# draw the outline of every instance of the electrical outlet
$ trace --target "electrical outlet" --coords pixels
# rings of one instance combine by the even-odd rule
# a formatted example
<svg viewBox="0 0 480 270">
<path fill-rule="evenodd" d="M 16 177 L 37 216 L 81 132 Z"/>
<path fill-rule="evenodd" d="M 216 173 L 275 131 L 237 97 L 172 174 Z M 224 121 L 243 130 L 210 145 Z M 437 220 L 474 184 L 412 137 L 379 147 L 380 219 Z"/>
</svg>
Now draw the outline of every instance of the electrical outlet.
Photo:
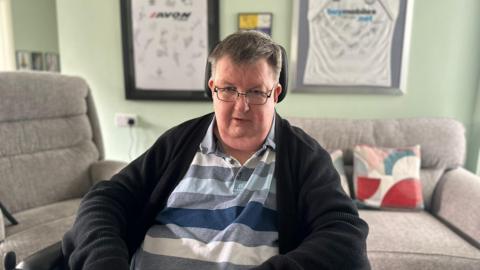
<svg viewBox="0 0 480 270">
<path fill-rule="evenodd" d="M 132 127 L 137 125 L 137 116 L 136 114 L 120 113 L 115 113 L 114 119 L 114 123 L 116 127 Z"/>
</svg>

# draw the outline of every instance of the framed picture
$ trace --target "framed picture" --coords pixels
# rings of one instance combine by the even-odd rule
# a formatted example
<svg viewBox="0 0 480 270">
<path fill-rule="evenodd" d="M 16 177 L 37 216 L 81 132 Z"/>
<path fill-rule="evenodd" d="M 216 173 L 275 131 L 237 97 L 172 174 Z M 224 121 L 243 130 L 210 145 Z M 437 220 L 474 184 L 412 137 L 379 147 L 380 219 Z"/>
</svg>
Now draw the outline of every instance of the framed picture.
<svg viewBox="0 0 480 270">
<path fill-rule="evenodd" d="M 238 18 L 238 30 L 257 30 L 265 33 L 271 36 L 272 32 L 272 28 L 273 14 L 271 13 L 264 12 L 262 13 L 239 13 Z"/>
<path fill-rule="evenodd" d="M 32 65 L 32 70 L 38 70 L 40 71 L 44 69 L 43 57 L 43 53 L 41 52 L 33 52 L 31 53 Z"/>
<path fill-rule="evenodd" d="M 205 69 L 209 52 L 219 40 L 218 21 L 218 1 L 214 0 L 121 0 L 121 9 L 125 90 L 127 99 L 139 99 L 208 100 L 204 93 L 205 85 Z"/>
<path fill-rule="evenodd" d="M 16 51 L 16 62 L 17 70 L 31 70 L 32 68 L 31 53 L 28 51 L 18 50 L 20 51 Z"/>
<path fill-rule="evenodd" d="M 335 93 L 388 94 L 400 95 L 405 92 L 407 73 L 413 0 L 308 0 L 304 1 L 293 0 L 293 21 L 291 53 L 291 91 Z"/>
<path fill-rule="evenodd" d="M 44 57 L 45 69 L 46 71 L 55 72 L 60 72 L 60 64 L 59 57 L 58 53 L 54 53 L 50 52 L 48 53 L 44 53 Z"/>
</svg>

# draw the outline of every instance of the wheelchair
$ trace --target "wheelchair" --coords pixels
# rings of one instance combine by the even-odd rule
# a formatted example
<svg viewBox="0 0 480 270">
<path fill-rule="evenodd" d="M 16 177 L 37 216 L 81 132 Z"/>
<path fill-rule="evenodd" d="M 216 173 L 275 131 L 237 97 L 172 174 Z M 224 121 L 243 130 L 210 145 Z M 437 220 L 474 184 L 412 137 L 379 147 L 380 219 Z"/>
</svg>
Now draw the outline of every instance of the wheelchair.
<svg viewBox="0 0 480 270">
<path fill-rule="evenodd" d="M 62 270 L 66 269 L 61 246 L 61 241 L 47 247 L 35 253 L 24 259 L 24 260 L 17 264 L 15 252 L 11 251 L 7 252 L 4 256 L 3 261 L 3 265 L 5 270 Z"/>
</svg>

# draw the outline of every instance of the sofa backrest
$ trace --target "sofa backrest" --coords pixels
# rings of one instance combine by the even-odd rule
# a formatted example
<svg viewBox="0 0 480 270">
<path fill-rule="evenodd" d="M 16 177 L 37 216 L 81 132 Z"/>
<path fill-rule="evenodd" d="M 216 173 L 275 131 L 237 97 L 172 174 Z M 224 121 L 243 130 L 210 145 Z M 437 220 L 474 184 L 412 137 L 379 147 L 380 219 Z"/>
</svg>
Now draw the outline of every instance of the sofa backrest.
<svg viewBox="0 0 480 270">
<path fill-rule="evenodd" d="M 426 209 L 430 204 L 430 199 L 437 183 L 444 170 L 457 167 L 463 165 L 466 152 L 465 130 L 462 124 L 454 119 L 444 118 L 416 118 L 394 119 L 329 119 L 289 117 L 289 121 L 292 125 L 300 127 L 319 142 L 326 150 L 331 151 L 338 149 L 343 150 L 346 170 L 351 182 L 351 170 L 353 163 L 353 149 L 355 145 L 364 144 L 382 147 L 405 147 L 419 144 L 421 148 L 421 178 Z"/>
<path fill-rule="evenodd" d="M 13 213 L 23 210 L 67 199 L 81 197 L 91 185 L 89 170 L 89 165 L 103 157 L 103 147 L 96 113 L 88 86 L 82 78 L 43 72 L 0 72 L 0 201 Z"/>
</svg>

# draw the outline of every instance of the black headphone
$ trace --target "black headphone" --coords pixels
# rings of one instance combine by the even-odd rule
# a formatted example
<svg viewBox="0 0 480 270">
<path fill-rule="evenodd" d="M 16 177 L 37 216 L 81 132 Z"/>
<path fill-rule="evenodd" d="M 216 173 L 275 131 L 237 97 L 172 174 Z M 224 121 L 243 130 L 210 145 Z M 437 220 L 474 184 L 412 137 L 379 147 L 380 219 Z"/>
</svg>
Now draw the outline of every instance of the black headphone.
<svg viewBox="0 0 480 270">
<path fill-rule="evenodd" d="M 280 49 L 281 49 L 282 59 L 282 64 L 280 72 L 279 81 L 279 85 L 280 83 L 282 87 L 282 91 L 278 98 L 278 103 L 282 101 L 286 95 L 287 94 L 288 82 L 288 61 L 286 51 L 283 46 L 279 45 Z M 205 94 L 211 101 L 212 97 L 212 94 L 208 84 L 208 82 L 211 76 L 211 66 L 208 60 L 206 65 L 205 72 Z"/>
</svg>

